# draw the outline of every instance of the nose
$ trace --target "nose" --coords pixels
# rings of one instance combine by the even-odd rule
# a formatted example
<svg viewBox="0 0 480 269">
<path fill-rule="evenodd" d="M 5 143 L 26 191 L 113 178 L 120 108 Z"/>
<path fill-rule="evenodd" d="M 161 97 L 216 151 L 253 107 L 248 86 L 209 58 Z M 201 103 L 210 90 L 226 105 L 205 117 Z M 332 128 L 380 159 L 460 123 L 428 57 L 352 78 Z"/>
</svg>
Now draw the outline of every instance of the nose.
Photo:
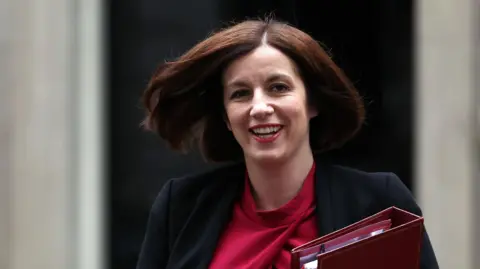
<svg viewBox="0 0 480 269">
<path fill-rule="evenodd" d="M 255 92 L 252 102 L 252 106 L 250 112 L 250 116 L 252 117 L 261 119 L 273 114 L 274 110 L 272 106 L 268 103 L 268 98 L 258 91 Z"/>
</svg>

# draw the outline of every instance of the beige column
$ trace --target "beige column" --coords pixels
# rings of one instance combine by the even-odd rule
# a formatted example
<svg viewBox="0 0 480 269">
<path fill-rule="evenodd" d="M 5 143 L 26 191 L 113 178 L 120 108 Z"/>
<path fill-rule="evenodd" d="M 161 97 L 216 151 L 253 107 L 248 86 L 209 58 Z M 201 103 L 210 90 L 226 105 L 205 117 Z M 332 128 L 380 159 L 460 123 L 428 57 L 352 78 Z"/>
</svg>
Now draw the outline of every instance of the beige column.
<svg viewBox="0 0 480 269">
<path fill-rule="evenodd" d="M 11 174 L 9 153 L 10 149 L 9 146 L 11 142 L 11 108 L 10 103 L 11 97 L 11 91 L 7 90 L 7 86 L 11 83 L 7 64 L 11 50 L 9 37 L 8 22 L 11 18 L 8 13 L 10 6 L 9 1 L 0 1 L 0 268 L 9 268 L 10 242 L 9 226 L 10 202 L 10 174 Z"/>
<path fill-rule="evenodd" d="M 480 21 L 478 17 L 478 0 L 418 0 L 416 6 L 416 86 L 416 183 L 417 195 L 424 212 L 431 239 L 439 261 L 441 268 L 454 268 L 471 269 L 478 268 L 480 255 L 478 224 L 480 220 L 478 204 L 480 195 L 479 178 L 479 138 L 480 132 L 478 128 L 479 98 L 478 60 Z"/>
<path fill-rule="evenodd" d="M 102 75 L 101 61 L 102 53 L 101 34 L 102 10 L 101 1 L 87 0 L 47 0 L 43 1 L 18 0 L 14 1 L 0 1 L 0 223 L 0 268 L 13 269 L 37 268 L 42 269 L 85 268 L 103 269 L 102 205 L 101 201 L 103 176 L 102 141 L 101 79 Z"/>
</svg>

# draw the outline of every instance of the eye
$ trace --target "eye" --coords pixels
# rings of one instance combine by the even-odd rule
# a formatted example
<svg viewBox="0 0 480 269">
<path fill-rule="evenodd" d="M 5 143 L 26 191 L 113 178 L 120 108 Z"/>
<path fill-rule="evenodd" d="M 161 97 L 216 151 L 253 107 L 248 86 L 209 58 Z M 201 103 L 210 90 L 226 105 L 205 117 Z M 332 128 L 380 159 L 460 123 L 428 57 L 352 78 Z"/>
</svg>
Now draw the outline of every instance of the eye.
<svg viewBox="0 0 480 269">
<path fill-rule="evenodd" d="M 286 85 L 282 83 L 276 83 L 271 86 L 271 90 L 274 92 L 281 93 L 281 92 L 285 92 L 289 90 L 289 87 Z"/>
<path fill-rule="evenodd" d="M 230 99 L 235 99 L 242 98 L 246 96 L 248 96 L 249 92 L 249 90 L 245 89 L 238 89 L 240 90 L 236 90 L 230 95 Z"/>
</svg>

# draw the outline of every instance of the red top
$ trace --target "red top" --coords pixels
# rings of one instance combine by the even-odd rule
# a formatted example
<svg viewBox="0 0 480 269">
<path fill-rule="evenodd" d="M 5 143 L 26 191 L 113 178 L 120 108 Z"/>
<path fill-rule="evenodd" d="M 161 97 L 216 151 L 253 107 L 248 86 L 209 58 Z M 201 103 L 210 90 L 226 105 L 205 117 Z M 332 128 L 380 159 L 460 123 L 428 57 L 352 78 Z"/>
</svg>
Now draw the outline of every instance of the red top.
<svg viewBox="0 0 480 269">
<path fill-rule="evenodd" d="M 314 239 L 318 237 L 316 220 L 314 212 L 315 206 L 315 183 L 314 179 L 315 165 L 314 163 L 299 193 L 285 205 L 277 209 L 268 211 L 258 211 L 250 189 L 248 174 L 246 176 L 245 187 L 242 199 L 234 205 L 232 218 L 220 239 L 210 265 L 210 269 L 239 268 L 270 268 L 285 269 L 290 268 L 290 253 L 291 249 Z"/>
</svg>

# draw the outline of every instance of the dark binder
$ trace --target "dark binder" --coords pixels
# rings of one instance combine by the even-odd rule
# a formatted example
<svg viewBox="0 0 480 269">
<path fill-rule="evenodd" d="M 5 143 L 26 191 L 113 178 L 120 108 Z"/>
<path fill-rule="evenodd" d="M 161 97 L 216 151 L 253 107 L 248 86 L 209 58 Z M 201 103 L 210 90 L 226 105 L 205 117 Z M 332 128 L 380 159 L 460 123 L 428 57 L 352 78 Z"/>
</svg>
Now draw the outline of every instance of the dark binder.
<svg viewBox="0 0 480 269">
<path fill-rule="evenodd" d="M 313 268 L 323 269 L 350 268 L 360 269 L 364 268 L 373 269 L 415 269 L 419 267 L 424 218 L 395 207 L 391 207 L 346 227 L 297 247 L 292 250 L 292 269 Z"/>
</svg>

